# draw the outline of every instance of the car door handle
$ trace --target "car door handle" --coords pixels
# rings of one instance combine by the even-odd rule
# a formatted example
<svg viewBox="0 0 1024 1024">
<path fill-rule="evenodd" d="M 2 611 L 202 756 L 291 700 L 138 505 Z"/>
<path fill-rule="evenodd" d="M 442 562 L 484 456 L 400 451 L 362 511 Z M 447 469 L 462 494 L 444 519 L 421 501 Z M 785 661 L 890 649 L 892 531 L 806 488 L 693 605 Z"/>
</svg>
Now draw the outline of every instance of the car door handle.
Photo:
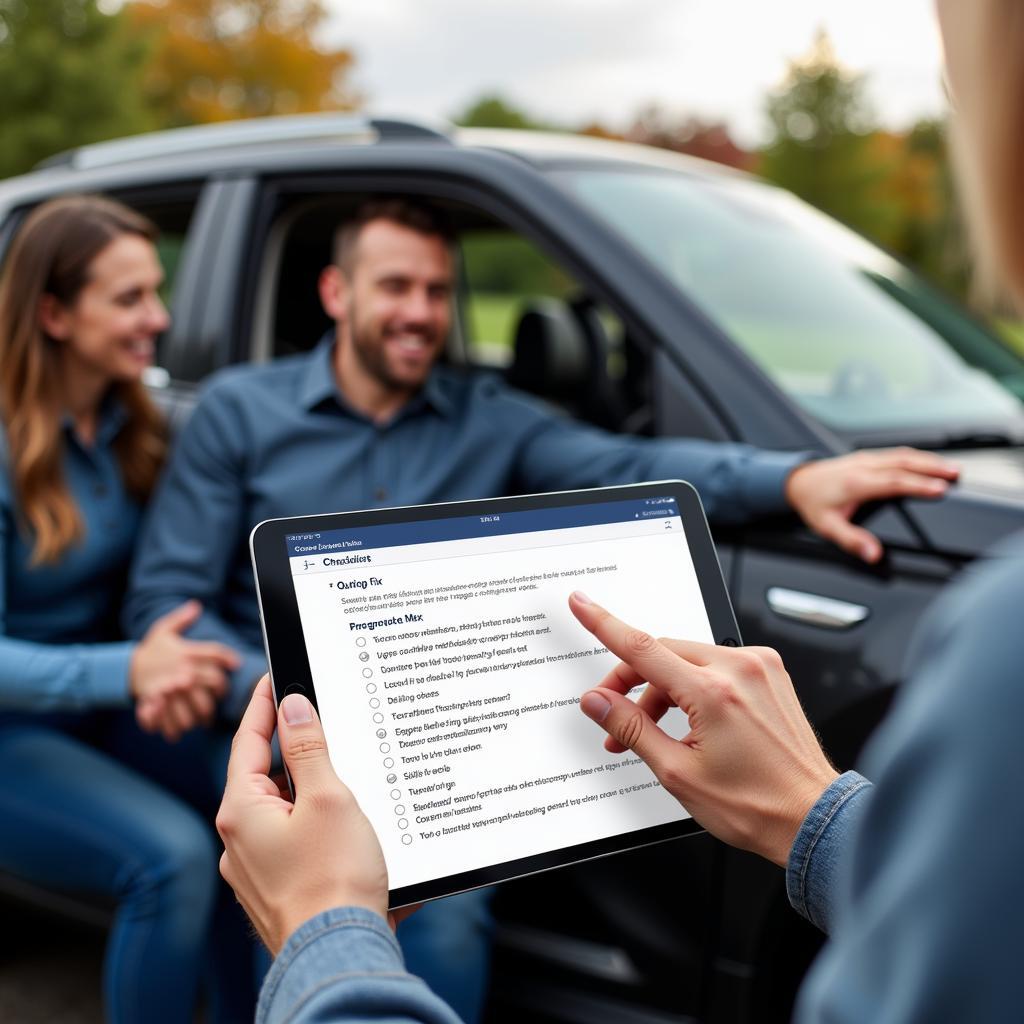
<svg viewBox="0 0 1024 1024">
<path fill-rule="evenodd" d="M 782 617 L 809 624 L 831 629 L 847 629 L 865 620 L 870 615 L 870 609 L 866 606 L 810 593 L 779 587 L 770 587 L 767 592 L 767 602 L 772 611 Z"/>
</svg>

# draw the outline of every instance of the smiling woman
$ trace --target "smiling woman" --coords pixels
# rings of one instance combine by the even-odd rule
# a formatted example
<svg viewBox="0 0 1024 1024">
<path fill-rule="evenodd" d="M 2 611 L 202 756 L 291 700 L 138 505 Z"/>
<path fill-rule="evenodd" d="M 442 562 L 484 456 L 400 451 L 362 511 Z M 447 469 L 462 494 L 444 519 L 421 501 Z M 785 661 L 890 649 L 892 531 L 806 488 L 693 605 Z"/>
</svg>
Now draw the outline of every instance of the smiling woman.
<svg viewBox="0 0 1024 1024">
<path fill-rule="evenodd" d="M 0 796 L 0 872 L 39 887 L 118 904 L 104 966 L 106 1017 L 113 1021 L 191 1021 L 217 892 L 211 818 L 218 793 L 219 737 L 195 729 L 175 748 L 147 731 L 177 741 L 196 724 L 210 723 L 236 656 L 221 645 L 196 643 L 181 636 L 200 613 L 195 601 L 172 610 L 137 643 L 123 641 L 118 624 L 123 585 L 143 508 L 164 459 L 164 424 L 146 394 L 141 379 L 169 317 L 157 293 L 162 280 L 152 224 L 117 203 L 98 197 L 70 197 L 42 205 L 26 219 L 8 253 L 0 293 L 0 774 L 18 781 Z M 220 971 L 216 1021 L 251 1017 L 251 978 L 230 979 Z M 218 935 L 218 951 L 246 948 L 240 920 L 234 943 Z"/>
<path fill-rule="evenodd" d="M 168 317 L 157 292 L 163 277 L 153 246 L 146 239 L 125 235 L 110 242 L 93 260 L 89 277 L 73 305 L 63 305 L 52 296 L 45 296 L 41 311 L 41 323 L 47 334 L 61 344 L 65 370 L 78 378 L 80 384 L 106 385 L 109 380 L 130 382 L 138 379 L 139 370 L 151 364 L 154 355 L 156 334 L 168 327 Z"/>
<path fill-rule="evenodd" d="M 137 214 L 108 200 L 95 197 L 57 200 L 30 215 L 11 251 L 0 297 L 0 405 L 7 434 L 13 483 L 21 502 L 20 514 L 34 532 L 33 563 L 54 562 L 82 533 L 81 518 L 61 472 L 62 409 L 70 415 L 83 439 L 94 442 L 101 402 L 110 389 L 129 414 L 114 446 L 128 492 L 141 499 L 149 494 L 164 454 L 163 426 L 141 383 L 142 370 L 150 363 L 156 335 L 168 326 L 167 314 L 156 292 L 163 277 L 154 251 L 155 228 Z"/>
</svg>

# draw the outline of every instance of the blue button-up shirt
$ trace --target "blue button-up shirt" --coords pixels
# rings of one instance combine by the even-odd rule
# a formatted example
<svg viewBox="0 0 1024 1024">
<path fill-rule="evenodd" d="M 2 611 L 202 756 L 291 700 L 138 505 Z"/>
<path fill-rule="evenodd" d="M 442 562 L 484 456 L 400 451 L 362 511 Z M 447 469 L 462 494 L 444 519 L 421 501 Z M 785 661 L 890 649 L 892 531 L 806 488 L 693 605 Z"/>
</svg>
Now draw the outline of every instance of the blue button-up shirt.
<svg viewBox="0 0 1024 1024">
<path fill-rule="evenodd" d="M 141 514 L 138 502 L 126 492 L 112 445 L 125 420 L 121 407 L 109 402 L 102 411 L 93 445 L 82 444 L 69 419 L 64 424 L 63 476 L 80 512 L 85 529 L 81 542 L 70 547 L 55 563 L 31 565 L 33 538 L 22 529 L 5 440 L 0 436 L 0 708 L 39 711 L 129 704 L 129 665 L 133 644 L 120 641 L 118 619 L 128 565 Z"/>
<path fill-rule="evenodd" d="M 180 437 L 142 533 L 126 608 L 126 626 L 137 637 L 159 616 L 189 597 L 203 601 L 205 612 L 189 635 L 228 643 L 244 656 L 233 678 L 229 708 L 237 714 L 265 667 L 256 597 L 247 544 L 251 527 L 268 518 L 608 485 L 680 477 L 696 485 L 709 516 L 727 521 L 784 509 L 784 480 L 806 454 L 760 452 L 747 446 L 692 440 L 635 438 L 609 434 L 559 416 L 550 407 L 508 387 L 496 376 L 438 366 L 422 390 L 387 423 L 377 424 L 348 406 L 337 387 L 333 364 L 333 343 L 329 336 L 312 352 L 263 365 L 230 368 L 212 378 Z"/>
</svg>

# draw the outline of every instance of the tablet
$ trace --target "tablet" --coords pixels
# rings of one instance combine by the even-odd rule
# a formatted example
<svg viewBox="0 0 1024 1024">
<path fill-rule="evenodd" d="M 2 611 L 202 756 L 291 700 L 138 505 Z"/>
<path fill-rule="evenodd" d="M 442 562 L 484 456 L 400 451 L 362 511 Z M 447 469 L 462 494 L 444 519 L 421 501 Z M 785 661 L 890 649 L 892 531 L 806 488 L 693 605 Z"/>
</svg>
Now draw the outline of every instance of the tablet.
<svg viewBox="0 0 1024 1024">
<path fill-rule="evenodd" d="M 249 538 L 275 699 L 303 691 L 319 710 L 333 766 L 352 791 L 377 832 L 388 868 L 393 908 L 700 831 L 637 756 L 606 753 L 603 733 L 577 706 L 582 693 L 599 682 L 616 661 L 572 616 L 566 599 L 577 588 L 628 622 L 655 634 L 734 646 L 740 637 L 699 497 L 689 484 L 671 481 L 601 489 L 271 520 L 260 523 Z M 685 716 L 675 708 L 662 723 L 677 738 L 687 729 Z"/>
</svg>

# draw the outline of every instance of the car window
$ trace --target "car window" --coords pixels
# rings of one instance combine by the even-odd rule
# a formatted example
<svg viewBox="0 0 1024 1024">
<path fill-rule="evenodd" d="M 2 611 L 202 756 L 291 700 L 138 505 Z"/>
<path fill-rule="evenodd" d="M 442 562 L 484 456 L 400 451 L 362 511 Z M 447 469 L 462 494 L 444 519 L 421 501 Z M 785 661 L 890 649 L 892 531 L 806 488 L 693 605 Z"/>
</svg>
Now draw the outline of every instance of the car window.
<svg viewBox="0 0 1024 1024">
<path fill-rule="evenodd" d="M 569 413 L 615 429 L 644 404 L 642 354 L 632 345 L 621 321 L 531 241 L 479 210 L 454 201 L 443 206 L 457 236 L 457 279 L 448 360 L 503 371 L 512 384 L 563 406 Z M 299 196 L 281 205 L 267 232 L 258 259 L 260 269 L 254 295 L 252 359 L 273 359 L 311 348 L 331 325 L 319 302 L 317 276 L 331 258 L 331 239 L 336 226 L 352 215 L 362 197 L 355 195 Z M 626 426 L 647 421 L 638 415 Z"/>
<path fill-rule="evenodd" d="M 783 191 L 744 179 L 711 181 L 680 174 L 583 171 L 566 174 L 575 193 L 643 253 L 736 342 L 800 405 L 829 426 L 848 433 L 889 431 L 894 442 L 907 427 L 936 427 L 949 437 L 976 424 L 1004 423 L 1015 428 L 1024 421 L 1019 399 L 1024 396 L 1024 363 L 953 305 L 934 292 L 903 266 L 853 233 Z"/>
<path fill-rule="evenodd" d="M 516 332 L 522 313 L 539 300 L 567 301 L 577 289 L 572 280 L 527 240 L 509 231 L 483 230 L 464 233 L 460 240 L 462 280 L 460 290 L 467 343 L 474 360 L 493 365 L 506 366 L 512 362 Z"/>
<path fill-rule="evenodd" d="M 174 287 L 181 261 L 182 253 L 198 197 L 184 198 L 169 202 L 156 202 L 137 199 L 128 194 L 116 197 L 152 221 L 159 230 L 157 248 L 166 277 L 160 294 L 169 307 L 174 298 Z"/>
<path fill-rule="evenodd" d="M 467 347 L 473 361 L 480 364 L 507 367 L 514 361 L 516 343 L 526 315 L 535 310 L 563 311 L 568 318 L 578 319 L 583 308 L 597 318 L 607 347 L 607 370 L 614 379 L 623 373 L 625 332 L 623 322 L 607 306 L 588 297 L 585 290 L 560 266 L 551 260 L 532 242 L 509 230 L 466 231 L 460 239 L 461 277 L 460 296 Z"/>
</svg>

